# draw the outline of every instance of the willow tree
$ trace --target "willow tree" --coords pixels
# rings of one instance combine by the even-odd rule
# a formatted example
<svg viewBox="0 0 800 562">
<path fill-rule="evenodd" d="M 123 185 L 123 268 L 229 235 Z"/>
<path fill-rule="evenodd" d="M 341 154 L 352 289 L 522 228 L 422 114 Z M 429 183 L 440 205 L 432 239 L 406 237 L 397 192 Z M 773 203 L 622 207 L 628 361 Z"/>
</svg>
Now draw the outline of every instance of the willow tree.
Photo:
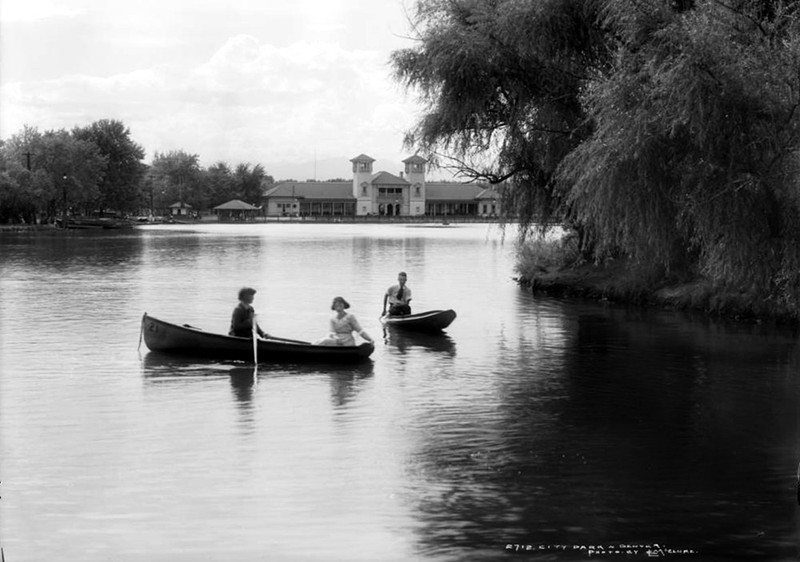
<svg viewBox="0 0 800 562">
<path fill-rule="evenodd" d="M 419 46 L 394 52 L 392 61 L 397 79 L 416 92 L 427 106 L 424 116 L 406 138 L 406 143 L 442 166 L 453 165 L 461 175 L 494 183 L 509 182 L 516 188 L 508 192 L 511 204 L 527 226 L 535 219 L 545 219 L 561 207 L 562 199 L 556 189 L 555 172 L 562 159 L 590 134 L 591 128 L 579 99 L 582 85 L 608 68 L 610 55 L 605 31 L 600 27 L 596 0 L 538 0 L 532 3 L 509 0 L 419 0 L 413 23 Z"/>
<path fill-rule="evenodd" d="M 406 141 L 427 153 L 450 153 L 464 173 L 494 181 L 509 180 L 512 201 L 524 223 L 557 210 L 582 232 L 586 256 L 598 261 L 621 254 L 648 265 L 702 274 L 719 283 L 754 290 L 797 306 L 800 297 L 798 177 L 797 170 L 800 87 L 800 35 L 797 2 L 777 0 L 544 0 L 532 3 L 507 0 L 420 0 L 414 21 L 419 45 L 392 55 L 397 77 L 427 102 L 426 113 Z M 482 154 L 490 154 L 490 167 L 478 168 L 472 164 Z"/>
<path fill-rule="evenodd" d="M 602 15 L 605 28 L 613 30 L 619 41 L 613 65 L 605 75 L 586 84 L 582 104 L 594 125 L 593 133 L 561 162 L 558 177 L 577 220 L 591 227 L 597 259 L 621 251 L 637 260 L 667 268 L 688 269 L 725 286 L 783 300 L 797 311 L 800 219 L 796 167 L 800 137 L 800 23 L 795 2 L 739 0 L 695 2 L 693 8 L 679 14 L 662 2 L 639 1 L 634 10 L 620 2 L 606 2 Z"/>
</svg>

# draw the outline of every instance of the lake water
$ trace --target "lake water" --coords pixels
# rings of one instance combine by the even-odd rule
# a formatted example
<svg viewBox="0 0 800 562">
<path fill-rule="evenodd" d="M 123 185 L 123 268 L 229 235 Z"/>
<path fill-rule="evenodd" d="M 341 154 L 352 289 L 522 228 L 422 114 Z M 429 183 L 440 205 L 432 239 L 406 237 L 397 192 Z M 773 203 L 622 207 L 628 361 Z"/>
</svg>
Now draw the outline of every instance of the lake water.
<svg viewBox="0 0 800 562">
<path fill-rule="evenodd" d="M 628 560 L 658 557 L 701 560 L 796 560 L 798 555 L 797 471 L 800 355 L 794 331 L 716 322 L 679 313 L 534 297 L 513 282 L 514 235 L 486 225 L 255 224 L 147 227 L 131 231 L 0 233 L 0 546 L 7 561 L 262 561 Z M 369 363 L 351 367 L 262 365 L 253 386 L 252 364 L 164 357 L 138 347 L 142 314 L 226 333 L 239 287 L 253 285 L 261 324 L 272 335 L 313 341 L 327 333 L 331 298 L 342 294 L 377 345 Z M 384 333 L 379 322 L 383 294 L 401 269 L 408 272 L 414 311 L 453 307 L 459 318 L 439 337 Z"/>
</svg>

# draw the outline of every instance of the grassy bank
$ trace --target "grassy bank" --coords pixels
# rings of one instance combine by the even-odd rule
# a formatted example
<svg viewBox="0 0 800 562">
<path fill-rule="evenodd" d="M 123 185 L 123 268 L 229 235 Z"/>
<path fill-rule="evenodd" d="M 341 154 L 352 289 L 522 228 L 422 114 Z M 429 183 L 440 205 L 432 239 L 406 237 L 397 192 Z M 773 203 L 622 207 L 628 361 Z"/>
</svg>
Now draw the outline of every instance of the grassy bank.
<svg viewBox="0 0 800 562">
<path fill-rule="evenodd" d="M 708 279 L 701 276 L 668 274 L 663 271 L 635 263 L 625 258 L 614 259 L 600 265 L 581 261 L 574 239 L 565 238 L 547 241 L 538 240 L 529 242 L 520 250 L 516 270 L 518 283 L 536 293 L 554 296 L 590 299 L 661 308 L 700 311 L 709 315 L 741 321 L 798 325 L 800 319 L 797 314 L 787 311 L 772 299 L 754 291 L 732 290 L 717 286 Z"/>
</svg>

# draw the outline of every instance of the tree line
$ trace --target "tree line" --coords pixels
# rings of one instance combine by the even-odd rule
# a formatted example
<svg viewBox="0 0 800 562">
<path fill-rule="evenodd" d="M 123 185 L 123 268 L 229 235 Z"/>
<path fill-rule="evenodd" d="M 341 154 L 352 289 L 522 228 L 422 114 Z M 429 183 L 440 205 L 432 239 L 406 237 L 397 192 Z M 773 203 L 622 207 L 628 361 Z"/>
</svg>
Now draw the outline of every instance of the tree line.
<svg viewBox="0 0 800 562">
<path fill-rule="evenodd" d="M 513 0 L 418 0 L 412 16 L 416 45 L 391 54 L 396 79 L 418 95 L 427 108 L 405 142 L 469 177 L 507 184 L 505 207 L 521 216 L 523 237 L 541 218 L 558 217 L 576 234 L 584 261 L 600 264 L 623 257 L 650 269 L 654 279 L 706 277 L 721 288 L 740 290 L 800 313 L 800 22 L 800 2 L 785 0 L 540 0 L 532 3 Z"/>
<path fill-rule="evenodd" d="M 130 130 L 120 121 L 104 119 L 87 126 L 41 132 L 37 128 L 28 126 L 7 140 L 0 141 L 0 223 L 51 223 L 67 209 L 71 215 L 90 216 L 100 213 L 127 215 L 163 212 L 171 203 L 182 202 L 196 209 L 208 209 L 232 199 L 239 199 L 260 206 L 264 187 L 275 182 L 261 164 L 240 163 L 233 168 L 221 161 L 205 169 L 200 166 L 198 155 L 179 150 L 154 154 L 150 164 L 144 163 L 145 150 L 131 138 Z"/>
</svg>

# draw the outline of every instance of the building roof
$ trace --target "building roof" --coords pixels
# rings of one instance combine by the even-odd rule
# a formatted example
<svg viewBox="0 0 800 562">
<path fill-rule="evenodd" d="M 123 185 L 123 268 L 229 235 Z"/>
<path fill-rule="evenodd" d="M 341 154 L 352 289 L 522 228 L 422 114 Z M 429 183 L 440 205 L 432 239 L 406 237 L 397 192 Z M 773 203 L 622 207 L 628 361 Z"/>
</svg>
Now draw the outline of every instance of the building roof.
<svg viewBox="0 0 800 562">
<path fill-rule="evenodd" d="M 259 210 L 259 208 L 242 201 L 238 199 L 235 199 L 214 207 L 214 210 Z"/>
<path fill-rule="evenodd" d="M 375 162 L 375 159 L 372 158 L 362 153 L 349 161 L 354 162 L 360 162 L 364 161 L 369 162 Z"/>
<path fill-rule="evenodd" d="M 491 186 L 482 190 L 476 197 L 476 199 L 483 200 L 500 200 L 501 194 L 498 190 Z"/>
<path fill-rule="evenodd" d="M 425 187 L 427 200 L 450 201 L 473 201 L 477 199 L 482 192 L 486 191 L 486 186 L 481 184 L 466 184 L 446 182 L 426 182 Z"/>
<path fill-rule="evenodd" d="M 374 185 L 409 185 L 409 182 L 406 180 L 384 171 L 382 171 L 373 175 L 370 182 Z"/>
<path fill-rule="evenodd" d="M 264 197 L 280 197 L 314 199 L 325 200 L 336 199 L 340 200 L 345 199 L 356 200 L 352 193 L 352 182 L 296 182 L 290 181 L 280 183 L 265 193 Z"/>
<path fill-rule="evenodd" d="M 409 157 L 402 161 L 404 163 L 427 163 L 426 159 L 420 156 L 415 154 L 415 155 Z"/>
<path fill-rule="evenodd" d="M 169 204 L 169 208 L 185 208 L 189 209 L 193 207 L 189 204 L 182 202 L 177 202 L 170 205 Z"/>
</svg>

